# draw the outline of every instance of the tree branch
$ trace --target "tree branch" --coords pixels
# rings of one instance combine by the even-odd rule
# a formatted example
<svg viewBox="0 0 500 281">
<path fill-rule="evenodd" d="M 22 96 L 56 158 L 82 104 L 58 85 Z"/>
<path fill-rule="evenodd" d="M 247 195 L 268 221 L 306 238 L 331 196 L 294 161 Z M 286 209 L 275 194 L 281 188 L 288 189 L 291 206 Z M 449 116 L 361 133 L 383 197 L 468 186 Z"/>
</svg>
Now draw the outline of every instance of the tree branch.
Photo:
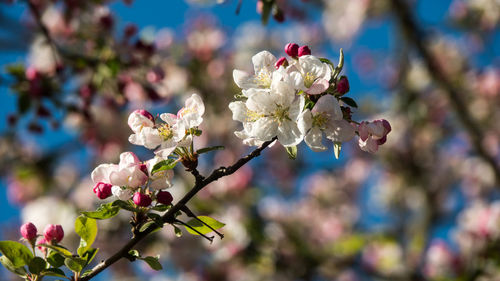
<svg viewBox="0 0 500 281">
<path fill-rule="evenodd" d="M 277 139 L 275 136 L 272 140 L 265 142 L 259 147 L 246 156 L 240 159 L 232 165 L 228 167 L 221 167 L 215 170 L 206 178 L 200 177 L 196 177 L 196 182 L 192 189 L 178 202 L 161 217 L 163 223 L 173 223 L 175 220 L 175 214 L 179 211 L 202 189 L 206 186 L 222 177 L 227 176 L 232 174 L 255 157 L 259 156 L 261 152 Z M 142 232 L 140 232 L 108 259 L 102 261 L 92 269 L 89 274 L 79 279 L 81 281 L 88 281 L 107 268 L 122 258 L 127 256 L 129 251 L 140 241 L 153 232 L 158 227 L 152 225 Z"/>
<path fill-rule="evenodd" d="M 391 0 L 393 10 L 404 31 L 408 39 L 414 46 L 424 61 L 428 72 L 433 78 L 445 91 L 452 108 L 468 135 L 474 148 L 478 154 L 493 170 L 495 174 L 497 183 L 500 183 L 500 168 L 494 156 L 490 155 L 484 147 L 482 143 L 485 135 L 479 124 L 474 119 L 470 113 L 461 93 L 462 89 L 458 89 L 450 80 L 426 46 L 426 35 L 417 24 L 405 0 Z"/>
</svg>

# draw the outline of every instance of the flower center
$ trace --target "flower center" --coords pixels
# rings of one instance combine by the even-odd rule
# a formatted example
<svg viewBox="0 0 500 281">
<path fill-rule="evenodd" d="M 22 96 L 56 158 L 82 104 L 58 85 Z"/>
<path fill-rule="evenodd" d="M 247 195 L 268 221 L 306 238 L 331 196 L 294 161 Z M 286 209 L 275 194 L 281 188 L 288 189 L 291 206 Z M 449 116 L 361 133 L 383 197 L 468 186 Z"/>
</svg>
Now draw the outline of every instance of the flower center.
<svg viewBox="0 0 500 281">
<path fill-rule="evenodd" d="M 263 69 L 259 71 L 255 78 L 255 83 L 264 88 L 269 88 L 271 85 L 272 81 L 270 72 L 264 69 Z"/>
<path fill-rule="evenodd" d="M 329 119 L 326 113 L 322 112 L 320 112 L 313 116 L 312 125 L 314 127 L 318 127 L 323 130 L 325 125 Z"/>
<path fill-rule="evenodd" d="M 195 113 L 196 111 L 197 110 L 193 107 L 187 107 L 189 108 L 184 107 L 179 111 L 178 116 L 180 117 L 184 117 L 186 115 L 191 113 Z"/>
<path fill-rule="evenodd" d="M 311 72 L 307 72 L 304 76 L 304 84 L 306 88 L 310 88 L 314 82 L 315 82 L 316 78 Z"/>
<path fill-rule="evenodd" d="M 248 122 L 254 122 L 261 118 L 265 116 L 264 114 L 253 111 L 247 109 L 245 121 Z"/>
<path fill-rule="evenodd" d="M 172 138 L 174 134 L 171 126 L 167 124 L 163 124 L 162 126 L 158 128 L 159 133 L 162 138 L 164 141 L 168 140 Z"/>
<path fill-rule="evenodd" d="M 277 105 L 276 109 L 274 113 L 274 117 L 278 122 L 280 125 L 282 121 L 287 120 L 291 120 L 289 117 L 289 109 L 288 107 L 284 107 L 281 105 Z"/>
</svg>

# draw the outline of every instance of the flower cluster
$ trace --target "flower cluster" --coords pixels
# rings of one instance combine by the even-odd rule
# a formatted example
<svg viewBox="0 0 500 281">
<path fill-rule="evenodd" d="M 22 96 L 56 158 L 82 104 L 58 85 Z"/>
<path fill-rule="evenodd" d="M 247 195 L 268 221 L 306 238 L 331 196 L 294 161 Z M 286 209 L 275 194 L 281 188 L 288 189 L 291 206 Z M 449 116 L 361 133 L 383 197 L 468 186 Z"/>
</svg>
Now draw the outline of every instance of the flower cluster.
<svg viewBox="0 0 500 281">
<path fill-rule="evenodd" d="M 61 225 L 57 225 L 51 224 L 47 225 L 44 230 L 43 235 L 38 235 L 38 231 L 36 227 L 33 223 L 29 222 L 24 224 L 20 227 L 20 232 L 23 238 L 27 241 L 34 247 L 36 241 L 39 236 L 43 236 L 42 237 L 37 244 L 45 244 L 56 245 L 61 242 L 64 237 L 64 231 Z M 39 249 L 43 252 L 45 251 L 45 247 L 39 246 Z"/>
<path fill-rule="evenodd" d="M 95 185 L 93 190 L 99 199 L 105 199 L 113 195 L 118 199 L 125 201 L 131 199 L 137 206 L 144 207 L 150 206 L 154 198 L 160 204 L 169 205 L 172 201 L 172 197 L 169 192 L 161 190 L 171 187 L 170 180 L 173 176 L 172 168 L 178 161 L 182 161 L 185 166 L 196 167 L 196 154 L 193 150 L 193 136 L 199 136 L 202 132 L 197 128 L 203 121 L 202 116 L 205 110 L 204 104 L 198 95 L 194 94 L 185 101 L 184 107 L 179 110 L 176 115 L 168 113 L 160 114 L 159 118 L 165 122 L 161 122 L 146 110 L 136 110 L 129 115 L 128 124 L 133 133 L 129 138 L 130 143 L 143 146 L 149 149 L 155 149 L 155 157 L 143 163 L 133 152 L 125 152 L 120 155 L 120 162 L 116 164 L 102 164 L 95 168 L 92 174 L 92 179 Z M 176 161 L 168 157 L 177 157 Z"/>
<path fill-rule="evenodd" d="M 343 97 L 349 90 L 349 83 L 346 76 L 339 76 L 343 66 L 343 57 L 342 52 L 338 66 L 334 67 L 329 60 L 313 56 L 308 46 L 299 46 L 293 43 L 285 45 L 285 52 L 291 59 L 283 57 L 279 59 L 267 51 L 263 51 L 253 56 L 254 74 L 235 69 L 233 75 L 234 81 L 242 91 L 241 100 L 232 102 L 229 106 L 233 114 L 233 119 L 243 124 L 243 130 L 235 132 L 236 136 L 242 139 L 246 145 L 257 146 L 276 137 L 281 144 L 286 147 L 292 147 L 298 145 L 303 140 L 314 151 L 323 151 L 327 149 L 323 142 L 324 137 L 339 146 L 353 138 L 357 132 L 360 137 L 359 145 L 363 150 L 373 153 L 377 151 L 379 145 L 385 143 L 387 134 L 391 131 L 390 123 L 385 120 L 357 123 L 351 119 L 351 107 L 357 107 L 356 103 L 351 98 Z"/>
</svg>

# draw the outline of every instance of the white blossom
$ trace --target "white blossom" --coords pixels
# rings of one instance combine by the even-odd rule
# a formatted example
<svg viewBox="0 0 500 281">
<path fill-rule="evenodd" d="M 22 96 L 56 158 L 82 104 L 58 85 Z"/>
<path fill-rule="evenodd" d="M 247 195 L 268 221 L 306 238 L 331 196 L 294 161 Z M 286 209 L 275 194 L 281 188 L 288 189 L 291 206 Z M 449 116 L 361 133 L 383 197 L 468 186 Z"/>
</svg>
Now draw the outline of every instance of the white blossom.
<svg viewBox="0 0 500 281">
<path fill-rule="evenodd" d="M 307 94 L 314 95 L 320 94 L 327 90 L 329 86 L 329 81 L 331 77 L 331 69 L 329 65 L 320 61 L 319 59 L 314 56 L 310 55 L 306 55 L 298 58 L 298 61 L 290 68 L 291 70 L 290 76 L 293 78 L 296 88 L 305 91 Z"/>
</svg>

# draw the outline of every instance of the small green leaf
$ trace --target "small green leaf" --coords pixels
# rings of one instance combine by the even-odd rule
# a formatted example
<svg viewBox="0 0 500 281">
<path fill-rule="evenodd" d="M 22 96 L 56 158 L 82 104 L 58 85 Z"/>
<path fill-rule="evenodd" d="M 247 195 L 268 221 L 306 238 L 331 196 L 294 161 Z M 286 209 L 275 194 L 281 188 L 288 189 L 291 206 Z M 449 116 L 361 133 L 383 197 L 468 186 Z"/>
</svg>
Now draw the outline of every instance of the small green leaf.
<svg viewBox="0 0 500 281">
<path fill-rule="evenodd" d="M 0 256 L 0 263 L 7 269 L 15 274 L 20 276 L 23 277 L 27 275 L 27 273 L 24 267 L 20 267 L 16 268 L 9 259 L 5 256 Z"/>
<path fill-rule="evenodd" d="M 12 241 L 0 241 L 0 251 L 12 264 L 14 268 L 22 267 L 30 263 L 33 258 L 33 255 L 29 249 L 24 245 L 18 242 Z"/>
<path fill-rule="evenodd" d="M 174 227 L 173 225 L 175 234 L 177 237 L 181 237 L 182 236 L 182 232 L 181 229 L 175 226 Z"/>
<path fill-rule="evenodd" d="M 71 271 L 76 272 L 81 272 L 86 264 L 86 260 L 84 260 L 80 258 L 66 258 L 64 262 L 64 263 Z"/>
<path fill-rule="evenodd" d="M 98 219 L 100 220 L 107 219 L 111 218 L 117 215 L 120 209 L 121 208 L 117 206 L 113 206 L 113 203 L 108 203 L 106 204 L 102 204 L 96 211 L 86 212 L 82 212 L 82 214 L 89 218 Z"/>
<path fill-rule="evenodd" d="M 99 248 L 89 248 L 83 255 L 83 257 L 86 261 L 86 265 L 90 264 L 90 262 L 94 259 L 96 255 L 99 250 Z"/>
<path fill-rule="evenodd" d="M 139 252 L 136 250 L 131 250 L 127 253 L 130 255 L 134 257 L 139 258 L 140 256 Z"/>
<path fill-rule="evenodd" d="M 96 220 L 91 218 L 86 217 L 81 215 L 75 220 L 75 231 L 81 238 L 79 247 L 77 251 L 80 256 L 83 257 L 83 254 L 89 249 L 90 249 L 96 238 L 98 229 Z"/>
<path fill-rule="evenodd" d="M 34 257 L 31 261 L 28 266 L 30 272 L 37 275 L 43 270 L 46 268 L 46 261 L 42 258 L 38 257 Z"/>
<path fill-rule="evenodd" d="M 46 269 L 41 272 L 41 275 L 50 276 L 65 278 L 67 278 L 62 270 L 57 268 L 48 268 L 50 269 Z"/>
<path fill-rule="evenodd" d="M 290 159 L 291 159 L 295 160 L 297 157 L 297 146 L 288 146 L 290 147 L 285 147 L 285 148 Z"/>
<path fill-rule="evenodd" d="M 261 0 L 263 4 L 262 14 L 261 19 L 263 25 L 267 25 L 271 12 L 273 4 L 274 4 L 274 0 Z"/>
<path fill-rule="evenodd" d="M 148 227 L 154 224 L 156 224 L 155 221 L 149 221 L 147 222 L 141 226 L 142 227 L 138 230 L 141 232 L 144 232 Z"/>
<path fill-rule="evenodd" d="M 343 50 L 341 47 L 340 52 L 339 61 L 337 66 L 334 70 L 332 77 L 333 80 L 337 79 L 338 75 L 339 75 L 343 68 L 344 62 L 344 55 Z"/>
<path fill-rule="evenodd" d="M 197 154 L 201 154 L 206 153 L 212 151 L 219 150 L 223 150 L 226 148 L 223 146 L 212 146 L 214 147 L 209 147 L 200 149 L 196 151 Z"/>
<path fill-rule="evenodd" d="M 334 154 L 336 159 L 339 159 L 342 143 L 340 142 L 334 142 Z"/>
<path fill-rule="evenodd" d="M 21 114 L 25 113 L 30 109 L 31 105 L 31 98 L 28 94 L 24 93 L 22 93 L 19 97 L 17 103 L 18 101 L 18 110 Z"/>
<path fill-rule="evenodd" d="M 20 64 L 11 64 L 6 66 L 6 71 L 11 75 L 15 77 L 19 80 L 25 79 L 26 75 L 26 73 L 24 65 L 19 63 Z"/>
<path fill-rule="evenodd" d="M 158 271 L 163 269 L 161 264 L 159 262 L 159 257 L 155 257 L 150 256 L 143 258 L 138 258 L 142 260 L 143 260 L 154 270 Z"/>
<path fill-rule="evenodd" d="M 70 251 L 64 248 L 65 247 L 51 245 L 47 244 L 36 244 L 39 246 L 48 248 L 53 250 L 61 254 L 66 257 L 72 257 L 73 255 Z"/>
<path fill-rule="evenodd" d="M 47 257 L 47 262 L 52 266 L 56 268 L 61 267 L 63 264 L 64 266 L 64 256 L 59 253 L 55 251 L 51 251 Z"/>
<path fill-rule="evenodd" d="M 186 230 L 190 233 L 195 235 L 199 235 L 198 233 L 193 230 L 194 229 L 195 229 L 202 234 L 206 234 L 211 232 L 214 231 L 205 225 L 209 225 L 211 227 L 216 230 L 223 227 L 225 224 L 207 216 L 197 216 L 198 220 L 193 218 L 194 219 L 189 220 L 186 224 L 190 226 L 190 227 L 185 226 Z M 200 220 L 204 222 L 203 223 L 199 221 Z"/>
<path fill-rule="evenodd" d="M 341 97 L 340 100 L 342 101 L 346 104 L 352 107 L 357 108 L 358 106 L 357 104 L 352 98 L 348 97 Z"/>
<path fill-rule="evenodd" d="M 154 165 L 152 170 L 151 173 L 153 175 L 156 173 L 161 171 L 173 169 L 176 165 L 177 164 L 177 160 L 173 159 L 169 158 L 171 159 L 168 159 L 161 161 Z"/>
<path fill-rule="evenodd" d="M 159 204 L 152 208 L 152 210 L 159 211 L 159 212 L 163 212 L 171 208 L 172 207 L 171 205 L 167 205 Z"/>
<path fill-rule="evenodd" d="M 133 212 L 137 212 L 141 211 L 135 206 L 137 205 L 133 204 L 129 201 L 115 200 L 112 204 L 112 206 L 116 206 L 121 208 L 122 209 L 127 210 Z"/>
</svg>

